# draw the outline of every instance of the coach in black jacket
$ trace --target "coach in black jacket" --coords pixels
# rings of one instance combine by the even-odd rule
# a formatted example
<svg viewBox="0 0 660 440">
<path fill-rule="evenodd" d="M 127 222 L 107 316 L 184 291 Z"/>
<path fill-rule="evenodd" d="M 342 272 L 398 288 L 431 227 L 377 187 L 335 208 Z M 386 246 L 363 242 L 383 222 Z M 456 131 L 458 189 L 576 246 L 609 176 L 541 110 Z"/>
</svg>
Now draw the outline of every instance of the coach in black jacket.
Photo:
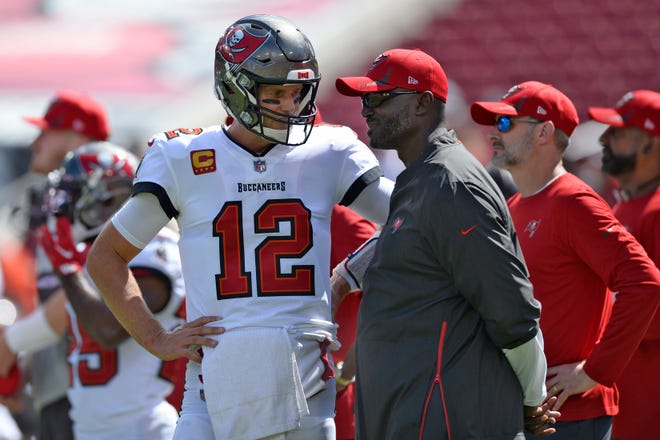
<svg viewBox="0 0 660 440">
<path fill-rule="evenodd" d="M 549 425 L 559 415 L 544 406 L 546 364 L 539 325 L 540 305 L 534 298 L 528 274 L 503 195 L 485 169 L 458 140 L 454 132 L 443 128 L 448 79 L 438 62 L 420 50 L 393 49 L 377 56 L 365 77 L 338 78 L 336 85 L 341 94 L 361 97 L 371 145 L 377 149 L 396 149 L 406 168 L 398 177 L 391 199 L 390 215 L 377 243 L 374 256 L 364 278 L 364 293 L 358 321 L 356 419 L 357 438 L 362 440 L 409 439 L 524 439 L 524 428 L 541 435 L 555 432 Z M 345 263 L 337 273 L 345 275 L 352 265 Z"/>
</svg>

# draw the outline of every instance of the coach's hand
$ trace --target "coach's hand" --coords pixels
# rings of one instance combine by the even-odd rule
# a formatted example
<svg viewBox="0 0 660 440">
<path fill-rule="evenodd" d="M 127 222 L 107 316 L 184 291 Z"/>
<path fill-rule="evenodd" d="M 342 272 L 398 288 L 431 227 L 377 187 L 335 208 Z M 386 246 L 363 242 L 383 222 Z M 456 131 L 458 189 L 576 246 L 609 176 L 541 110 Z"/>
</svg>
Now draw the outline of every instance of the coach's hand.
<svg viewBox="0 0 660 440">
<path fill-rule="evenodd" d="M 550 435 L 556 432 L 556 430 L 552 425 L 556 423 L 557 419 L 562 415 L 559 412 L 552 409 L 557 399 L 556 397 L 552 397 L 546 400 L 542 405 L 536 406 L 524 406 L 524 422 L 525 430 L 536 436 L 545 436 Z"/>
</svg>

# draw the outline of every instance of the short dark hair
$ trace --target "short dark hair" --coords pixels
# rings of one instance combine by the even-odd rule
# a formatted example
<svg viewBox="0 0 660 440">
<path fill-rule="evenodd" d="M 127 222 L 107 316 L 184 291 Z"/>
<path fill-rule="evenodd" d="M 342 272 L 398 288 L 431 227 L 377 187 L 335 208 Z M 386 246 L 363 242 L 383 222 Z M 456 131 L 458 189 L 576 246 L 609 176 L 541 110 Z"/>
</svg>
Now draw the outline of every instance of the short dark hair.
<svg viewBox="0 0 660 440">
<path fill-rule="evenodd" d="M 565 151 L 569 144 L 569 136 L 562 130 L 556 127 L 555 126 L 554 139 L 555 143 L 560 150 L 561 152 Z"/>
<path fill-rule="evenodd" d="M 437 98 L 434 98 L 434 104 L 436 111 L 437 118 L 436 125 L 444 125 L 445 121 L 445 116 L 446 112 L 445 110 L 446 106 L 445 102 Z"/>
</svg>

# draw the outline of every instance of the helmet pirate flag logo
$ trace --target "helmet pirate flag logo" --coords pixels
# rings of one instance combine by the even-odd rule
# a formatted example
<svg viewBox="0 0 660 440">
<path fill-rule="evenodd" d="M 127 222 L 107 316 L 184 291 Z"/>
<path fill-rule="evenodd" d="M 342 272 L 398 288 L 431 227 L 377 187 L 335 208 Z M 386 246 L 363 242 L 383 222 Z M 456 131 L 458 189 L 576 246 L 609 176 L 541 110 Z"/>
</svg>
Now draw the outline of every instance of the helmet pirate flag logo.
<svg viewBox="0 0 660 440">
<path fill-rule="evenodd" d="M 251 34 L 243 25 L 237 25 L 227 31 L 224 38 L 218 44 L 216 48 L 226 60 L 232 63 L 239 64 L 243 62 L 267 40 L 269 36 L 258 36 Z"/>
</svg>

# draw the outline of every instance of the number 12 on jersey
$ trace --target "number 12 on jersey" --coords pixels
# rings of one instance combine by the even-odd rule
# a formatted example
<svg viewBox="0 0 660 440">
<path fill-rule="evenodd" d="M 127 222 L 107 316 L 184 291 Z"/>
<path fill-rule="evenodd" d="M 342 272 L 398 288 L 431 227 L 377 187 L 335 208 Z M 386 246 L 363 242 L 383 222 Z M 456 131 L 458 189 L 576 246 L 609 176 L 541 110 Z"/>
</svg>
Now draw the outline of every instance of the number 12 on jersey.
<svg viewBox="0 0 660 440">
<path fill-rule="evenodd" d="M 310 212 L 299 199 L 267 200 L 254 215 L 254 234 L 269 234 L 255 248 L 254 257 L 256 276 L 256 295 L 262 297 L 303 295 L 314 296 L 314 265 L 293 265 L 289 274 L 282 271 L 282 260 L 302 257 L 313 247 L 313 235 Z M 252 296 L 252 275 L 246 270 L 245 258 L 242 201 L 237 201 L 226 202 L 213 222 L 213 236 L 218 237 L 221 266 L 220 273 L 215 275 L 217 296 L 218 300 Z M 290 234 L 281 234 L 281 225 L 289 222 Z"/>
</svg>

